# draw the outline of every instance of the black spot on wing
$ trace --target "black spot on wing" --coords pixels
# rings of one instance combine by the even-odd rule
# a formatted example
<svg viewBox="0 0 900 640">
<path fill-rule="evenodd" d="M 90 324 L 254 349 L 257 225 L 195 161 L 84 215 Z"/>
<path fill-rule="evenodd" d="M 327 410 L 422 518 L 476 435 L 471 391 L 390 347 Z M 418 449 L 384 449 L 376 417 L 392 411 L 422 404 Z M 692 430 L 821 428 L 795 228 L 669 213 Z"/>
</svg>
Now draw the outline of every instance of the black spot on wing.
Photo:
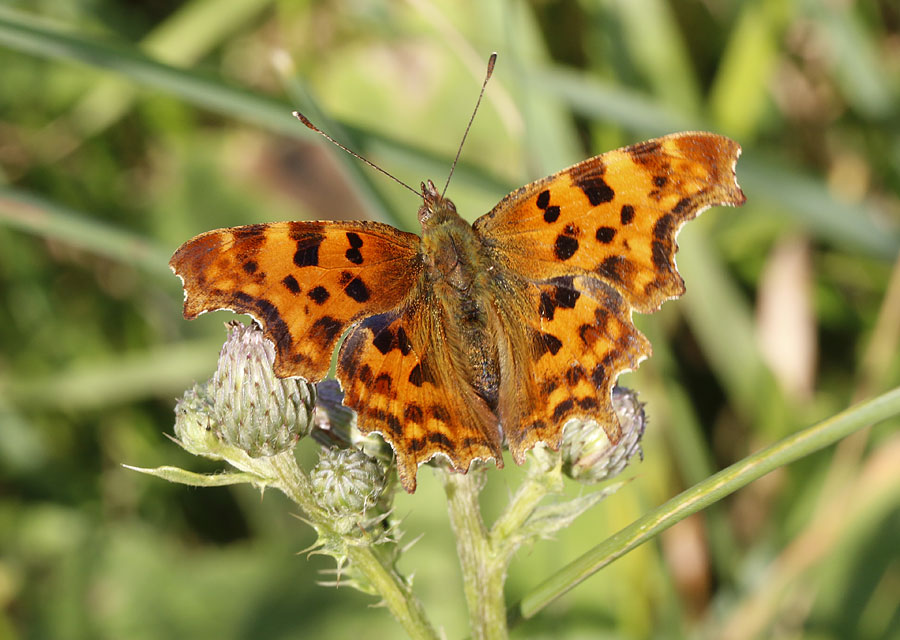
<svg viewBox="0 0 900 640">
<path fill-rule="evenodd" d="M 625 257 L 618 255 L 606 257 L 596 269 L 597 273 L 610 279 L 616 282 L 623 282 L 633 268 L 631 262 Z"/>
<path fill-rule="evenodd" d="M 581 294 L 573 287 L 573 279 L 570 277 L 564 277 L 551 280 L 555 283 L 554 296 L 554 301 L 557 307 L 564 308 L 574 308 Z"/>
<path fill-rule="evenodd" d="M 384 415 L 383 421 L 388 427 L 393 434 L 398 435 L 402 434 L 402 426 L 396 416 L 389 413 Z"/>
<path fill-rule="evenodd" d="M 282 284 L 293 294 L 298 294 L 301 292 L 301 288 L 299 284 L 293 275 L 289 275 L 282 279 Z"/>
<path fill-rule="evenodd" d="M 550 352 L 553 356 L 562 348 L 562 342 L 555 336 L 548 333 L 536 332 L 535 337 L 535 344 L 537 352 L 540 355 L 546 352 Z"/>
<path fill-rule="evenodd" d="M 542 318 L 553 321 L 556 305 L 548 291 L 542 291 L 540 295 L 539 309 L 539 313 Z"/>
<path fill-rule="evenodd" d="M 319 305 L 323 304 L 330 298 L 330 294 L 326 288 L 320 285 L 316 287 L 309 291 L 308 296 L 312 301 Z"/>
<path fill-rule="evenodd" d="M 540 209 L 546 209 L 549 204 L 550 198 L 550 190 L 543 190 L 538 196 L 536 200 L 536 206 Z"/>
<path fill-rule="evenodd" d="M 559 260 L 566 260 L 572 257 L 579 248 L 579 244 L 577 239 L 567 235 L 558 235 L 554 245 L 554 253 Z"/>
<path fill-rule="evenodd" d="M 692 199 L 689 197 L 684 197 L 673 207 L 672 212 L 674 214 L 679 215 L 689 210 L 692 205 Z"/>
<path fill-rule="evenodd" d="M 595 174 L 590 174 L 577 177 L 573 176 L 574 184 L 583 191 L 592 206 L 596 206 L 603 203 L 609 202 L 614 199 L 615 195 L 614 191 L 605 181 L 601 175 Z"/>
<path fill-rule="evenodd" d="M 256 298 L 243 292 L 238 292 L 233 295 L 240 311 L 251 313 L 257 318 L 269 334 L 275 345 L 278 352 L 286 354 L 290 352 L 292 344 L 292 338 L 289 328 L 282 318 L 277 308 L 269 300 L 262 298 Z"/>
<path fill-rule="evenodd" d="M 410 372 L 408 379 L 410 383 L 417 387 L 421 387 L 425 382 L 434 383 L 434 379 L 426 364 L 420 362 L 416 364 Z M 441 420 L 445 420 L 438 416 L 434 416 Z M 446 419 L 449 420 L 449 415 Z"/>
<path fill-rule="evenodd" d="M 622 206 L 620 214 L 620 220 L 622 225 L 630 224 L 633 220 L 635 215 L 635 211 L 633 206 L 629 204 L 626 204 Z"/>
<path fill-rule="evenodd" d="M 652 244 L 652 259 L 654 266 L 661 270 L 668 271 L 670 262 L 669 257 L 668 245 L 660 241 L 656 240 Z"/>
<path fill-rule="evenodd" d="M 591 379 L 596 388 L 602 388 L 605 383 L 607 379 L 606 367 L 602 364 L 597 364 L 594 368 L 591 375 Z"/>
<path fill-rule="evenodd" d="M 600 329 L 594 325 L 585 323 L 585 324 L 580 325 L 578 332 L 581 339 L 584 344 L 589 347 L 592 347 L 595 342 L 600 338 L 601 334 Z"/>
<path fill-rule="evenodd" d="M 560 210 L 559 206 L 548 206 L 545 210 L 543 216 L 545 222 L 549 223 L 553 223 L 559 218 L 560 214 Z"/>
<path fill-rule="evenodd" d="M 389 393 L 392 385 L 392 378 L 390 374 L 386 373 L 380 373 L 375 379 L 373 387 L 376 392 L 382 395 L 385 395 Z"/>
<path fill-rule="evenodd" d="M 359 235 L 353 232 L 347 232 L 346 235 L 348 241 L 351 248 L 359 249 L 363 246 L 363 242 Z"/>
<path fill-rule="evenodd" d="M 653 177 L 653 182 L 655 186 L 660 188 L 665 186 L 668 181 L 668 177 L 663 175 Z"/>
<path fill-rule="evenodd" d="M 606 226 L 602 226 L 597 229 L 596 233 L 596 237 L 597 241 L 603 244 L 608 244 L 612 242 L 616 235 L 616 230 L 612 227 Z"/>
<path fill-rule="evenodd" d="M 585 375 L 584 369 L 579 365 L 572 366 L 566 371 L 565 375 L 567 382 L 570 387 L 574 387 Z"/>
<path fill-rule="evenodd" d="M 255 224 L 251 225 L 236 228 L 232 230 L 235 239 L 239 241 L 243 241 L 262 236 L 268 226 L 267 224 Z"/>
<path fill-rule="evenodd" d="M 348 261 L 354 264 L 358 265 L 363 263 L 363 257 L 359 249 L 355 248 L 350 248 L 345 252 L 345 256 Z"/>
<path fill-rule="evenodd" d="M 657 153 L 661 146 L 661 144 L 657 141 L 648 141 L 636 144 L 629 148 L 629 151 L 634 159 L 639 162 L 645 162 Z"/>
<path fill-rule="evenodd" d="M 297 245 L 293 260 L 294 264 L 298 267 L 318 266 L 319 262 L 319 248 L 324 239 L 324 236 L 318 235 L 310 235 L 297 240 Z"/>
<path fill-rule="evenodd" d="M 348 283 L 343 291 L 351 298 L 358 303 L 363 303 L 370 299 L 370 291 L 361 278 L 356 277 Z"/>
<path fill-rule="evenodd" d="M 401 352 L 401 354 L 405 356 L 409 354 L 412 349 L 412 346 L 408 338 L 407 334 L 402 326 L 397 329 L 397 345 Z"/>
<path fill-rule="evenodd" d="M 384 327 L 377 331 L 376 333 L 374 328 L 372 328 L 373 334 L 373 344 L 379 352 L 385 355 L 393 349 L 394 345 L 394 335 L 390 328 L 391 327 Z"/>
<path fill-rule="evenodd" d="M 254 274 L 258 269 L 258 263 L 252 260 L 250 260 L 241 265 L 244 271 L 249 274 Z"/>
</svg>

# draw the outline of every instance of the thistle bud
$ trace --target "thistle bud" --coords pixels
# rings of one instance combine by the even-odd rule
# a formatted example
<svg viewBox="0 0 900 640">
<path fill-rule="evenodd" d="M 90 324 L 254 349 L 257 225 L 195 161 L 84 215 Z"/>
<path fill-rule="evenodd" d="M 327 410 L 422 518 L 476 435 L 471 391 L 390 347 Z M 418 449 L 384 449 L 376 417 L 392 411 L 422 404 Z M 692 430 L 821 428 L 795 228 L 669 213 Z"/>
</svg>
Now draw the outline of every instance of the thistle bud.
<svg viewBox="0 0 900 640">
<path fill-rule="evenodd" d="M 322 448 L 319 461 L 311 473 L 312 487 L 319 497 L 321 505 L 335 513 L 345 515 L 363 515 L 365 511 L 376 503 L 385 485 L 385 471 L 375 460 L 356 449 Z"/>
<path fill-rule="evenodd" d="M 271 456 L 292 449 L 301 437 L 309 434 L 315 402 L 315 386 L 299 378 L 276 378 L 273 368 L 275 355 L 274 348 L 256 324 L 246 325 L 233 321 L 227 324 L 228 336 L 221 352 L 211 386 L 214 397 L 214 412 L 220 436 L 224 442 L 241 449 L 252 457 Z"/>
<path fill-rule="evenodd" d="M 216 430 L 213 401 L 209 394 L 209 382 L 200 385 L 196 384 L 185 392 L 183 396 L 177 403 L 175 409 L 176 416 L 174 430 L 179 442 L 184 449 L 192 454 L 210 457 L 216 457 L 213 452 L 218 448 L 219 443 Z"/>
<path fill-rule="evenodd" d="M 636 393 L 630 389 L 616 386 L 612 391 L 612 403 L 622 428 L 622 436 L 616 445 L 611 444 L 602 426 L 593 420 L 571 420 L 564 427 L 562 444 L 560 449 L 563 460 L 563 471 L 570 477 L 585 484 L 594 484 L 613 477 L 621 472 L 636 453 L 642 457 L 640 442 L 645 429 L 646 419 L 642 404 L 638 401 Z"/>
</svg>

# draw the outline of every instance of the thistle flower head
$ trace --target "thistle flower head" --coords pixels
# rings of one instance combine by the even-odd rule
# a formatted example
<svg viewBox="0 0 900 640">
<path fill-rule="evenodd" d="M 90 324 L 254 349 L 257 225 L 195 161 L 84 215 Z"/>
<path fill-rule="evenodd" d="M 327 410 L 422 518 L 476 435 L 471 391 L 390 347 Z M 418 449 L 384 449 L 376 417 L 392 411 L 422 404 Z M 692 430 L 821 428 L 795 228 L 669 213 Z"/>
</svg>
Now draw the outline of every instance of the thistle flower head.
<svg viewBox="0 0 900 640">
<path fill-rule="evenodd" d="M 635 454 L 643 456 L 640 444 L 646 425 L 646 418 L 643 408 L 643 404 L 638 401 L 636 393 L 630 389 L 616 386 L 612 392 L 613 407 L 619 419 L 622 431 L 622 436 L 616 445 L 612 445 L 601 425 L 592 420 L 571 420 L 564 426 L 563 439 L 560 450 L 562 455 L 564 473 L 575 480 L 587 484 L 594 484 L 613 477 L 622 471 Z"/>
<path fill-rule="evenodd" d="M 220 355 L 217 368 L 211 383 L 215 421 L 221 438 L 226 443 L 244 450 L 251 457 L 271 456 L 292 449 L 300 438 L 309 434 L 312 424 L 312 415 L 315 405 L 315 387 L 304 380 L 296 378 L 276 378 L 273 368 L 275 355 L 274 348 L 256 324 L 246 325 L 233 321 L 227 324 L 228 336 Z"/>
</svg>

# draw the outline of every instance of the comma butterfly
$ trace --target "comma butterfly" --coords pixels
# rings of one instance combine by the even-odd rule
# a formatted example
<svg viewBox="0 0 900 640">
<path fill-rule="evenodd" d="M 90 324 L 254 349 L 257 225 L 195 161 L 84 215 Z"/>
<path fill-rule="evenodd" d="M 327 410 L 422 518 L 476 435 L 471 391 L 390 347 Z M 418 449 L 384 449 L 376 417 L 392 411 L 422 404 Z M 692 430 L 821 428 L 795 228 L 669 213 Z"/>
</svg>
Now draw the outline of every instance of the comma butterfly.
<svg viewBox="0 0 900 640">
<path fill-rule="evenodd" d="M 254 316 L 276 348 L 275 374 L 319 381 L 327 374 L 335 347 L 343 333 L 349 331 L 339 353 L 337 376 L 345 392 L 345 404 L 357 411 L 360 431 L 381 433 L 395 451 L 400 482 L 409 493 L 415 491 L 417 466 L 440 452 L 462 473 L 474 459 L 493 459 L 500 468 L 504 438 L 515 461 L 522 464 L 526 451 L 541 442 L 558 449 L 565 421 L 575 416 L 597 420 L 615 443 L 621 431 L 611 403 L 611 390 L 619 374 L 633 369 L 652 352 L 649 342 L 632 324 L 632 312 L 649 313 L 685 291 L 675 264 L 676 236 L 682 224 L 714 205 L 740 206 L 746 200 L 733 173 L 741 148 L 733 140 L 710 133 L 685 131 L 605 153 L 515 190 L 473 224 L 467 223 L 431 181 L 421 184 L 421 237 L 372 221 L 302 221 L 251 225 L 205 232 L 181 246 L 169 263 L 185 287 L 184 317 L 193 318 L 206 311 L 229 309 Z"/>
</svg>

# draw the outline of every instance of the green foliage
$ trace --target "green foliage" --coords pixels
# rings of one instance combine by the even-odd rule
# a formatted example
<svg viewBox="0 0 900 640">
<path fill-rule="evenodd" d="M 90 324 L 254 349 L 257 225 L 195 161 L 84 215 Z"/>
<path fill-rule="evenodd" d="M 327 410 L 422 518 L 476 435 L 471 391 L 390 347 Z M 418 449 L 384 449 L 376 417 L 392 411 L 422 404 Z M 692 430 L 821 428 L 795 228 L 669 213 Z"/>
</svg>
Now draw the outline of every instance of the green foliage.
<svg viewBox="0 0 900 640">
<path fill-rule="evenodd" d="M 211 0 L 142 4 L 100 0 L 90 3 L 21 3 L 0 9 L 0 113 L 0 519 L 0 637 L 395 637 L 399 627 L 369 596 L 315 586 L 316 571 L 334 568 L 330 558 L 293 556 L 314 541 L 282 495 L 245 486 L 190 489 L 130 472 L 121 463 L 213 473 L 170 442 L 176 396 L 212 374 L 227 313 L 182 321 L 180 282 L 164 268 L 169 253 L 194 234 L 217 227 L 273 220 L 372 216 L 415 231 L 416 201 L 405 191 L 336 153 L 289 116 L 294 108 L 408 183 L 445 177 L 491 50 L 500 58 L 448 194 L 472 220 L 520 184 L 606 149 L 683 128 L 706 128 L 735 136 L 745 148 L 737 173 L 748 199 L 744 208 L 711 210 L 680 235 L 679 265 L 689 292 L 654 316 L 637 318 L 654 345 L 654 357 L 623 379 L 648 405 L 645 457 L 623 488 L 556 535 L 514 558 L 505 597 L 533 617 L 513 632 L 525 637 L 769 637 L 774 633 L 825 638 L 887 639 L 900 623 L 896 597 L 900 451 L 897 416 L 770 475 L 624 556 L 544 610 L 532 611 L 537 585 L 599 543 L 720 469 L 851 405 L 900 385 L 900 73 L 900 16 L 892 0 L 863 3 L 757 0 L 741 2 L 442 0 L 294 3 Z M 395 507 L 410 538 L 423 534 L 401 565 L 434 623 L 452 639 L 469 633 L 441 482 L 423 469 L 415 496 L 398 496 Z M 492 521 L 527 473 L 509 461 L 505 470 L 489 469 L 480 506 Z M 573 499 L 585 491 L 571 482 L 564 489 Z"/>
</svg>

